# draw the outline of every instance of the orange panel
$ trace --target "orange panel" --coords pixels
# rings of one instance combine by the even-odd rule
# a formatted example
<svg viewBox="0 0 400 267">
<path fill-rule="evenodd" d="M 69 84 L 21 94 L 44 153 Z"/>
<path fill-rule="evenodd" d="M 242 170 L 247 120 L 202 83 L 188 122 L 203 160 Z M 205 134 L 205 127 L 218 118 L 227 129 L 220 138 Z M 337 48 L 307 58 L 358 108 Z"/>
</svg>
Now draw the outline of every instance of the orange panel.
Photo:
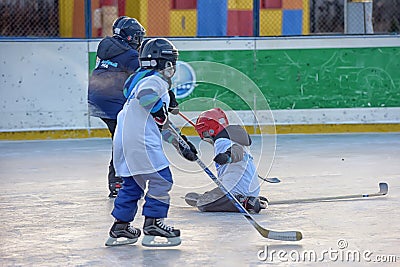
<svg viewBox="0 0 400 267">
<path fill-rule="evenodd" d="M 84 5 L 84 1 L 80 0 L 75 0 L 74 3 L 73 23 L 73 30 L 72 37 L 77 38 L 84 38 L 85 36 L 85 24 L 84 11 L 85 7 Z"/>
<path fill-rule="evenodd" d="M 303 0 L 282 0 L 282 8 L 285 9 L 303 9 Z"/>
<path fill-rule="evenodd" d="M 148 11 L 151 12 L 148 16 L 148 24 L 146 30 L 146 36 L 169 36 L 170 20 L 170 16 L 169 11 L 170 13 L 171 4 L 170 0 L 148 0 Z"/>
</svg>

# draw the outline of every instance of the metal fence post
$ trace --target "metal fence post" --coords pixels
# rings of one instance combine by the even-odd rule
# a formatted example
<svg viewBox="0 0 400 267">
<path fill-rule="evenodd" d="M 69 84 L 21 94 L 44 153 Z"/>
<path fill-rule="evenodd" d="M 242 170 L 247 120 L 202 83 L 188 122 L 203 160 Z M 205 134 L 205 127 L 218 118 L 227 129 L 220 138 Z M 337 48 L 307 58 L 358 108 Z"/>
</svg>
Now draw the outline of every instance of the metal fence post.
<svg viewBox="0 0 400 267">
<path fill-rule="evenodd" d="M 253 35 L 254 37 L 258 37 L 260 34 L 260 0 L 253 0 Z"/>
<path fill-rule="evenodd" d="M 92 38 L 92 28 L 91 11 L 91 0 L 85 0 L 85 35 L 87 39 L 88 39 Z"/>
</svg>

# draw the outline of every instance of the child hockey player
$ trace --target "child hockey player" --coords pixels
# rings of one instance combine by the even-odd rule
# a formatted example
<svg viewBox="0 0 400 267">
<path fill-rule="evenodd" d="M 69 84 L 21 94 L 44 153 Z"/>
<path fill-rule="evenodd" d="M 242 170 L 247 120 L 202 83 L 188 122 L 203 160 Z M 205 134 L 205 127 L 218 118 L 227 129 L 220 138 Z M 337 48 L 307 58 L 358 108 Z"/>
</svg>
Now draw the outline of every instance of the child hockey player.
<svg viewBox="0 0 400 267">
<path fill-rule="evenodd" d="M 114 138 L 114 164 L 117 175 L 123 177 L 123 185 L 115 199 L 112 214 L 115 220 L 109 232 L 109 238 L 106 242 L 106 246 L 111 246 L 135 243 L 141 234 L 140 229 L 131 227 L 129 223 L 134 220 L 137 210 L 138 200 L 142 198 L 147 186 L 142 213 L 145 217 L 143 228 L 144 237 L 141 243 L 145 246 L 175 246 L 181 243 L 179 230 L 165 224 L 163 220 L 167 217 L 170 198 L 169 193 L 173 183 L 168 161 L 163 151 L 161 129 L 168 124 L 168 109 L 171 103 L 170 80 L 175 73 L 175 67 L 179 52 L 169 40 L 162 38 L 155 38 L 149 40 L 144 44 L 140 54 L 141 69 L 128 79 L 125 85 L 125 91 L 130 92 L 123 108 L 117 118 L 117 126 Z M 192 151 L 178 146 L 182 155 L 187 159 L 193 161 L 197 159 L 195 147 L 191 143 Z M 162 237 L 163 241 L 155 238 Z"/>
<path fill-rule="evenodd" d="M 265 197 L 261 202 L 259 196 L 259 190 L 258 175 L 251 155 L 246 147 L 251 146 L 251 138 L 243 128 L 239 125 L 229 125 L 227 117 L 223 110 L 219 108 L 214 108 L 201 113 L 196 121 L 195 128 L 202 140 L 207 141 L 214 146 L 215 155 L 214 159 L 218 173 L 218 177 L 227 190 L 231 192 L 244 207 L 251 213 L 259 213 L 261 209 L 266 208 L 267 203 Z M 225 194 L 218 187 L 203 194 L 189 193 L 185 196 L 186 202 L 190 205 L 195 206 L 201 211 L 208 212 L 237 212 L 238 210 Z"/>
<path fill-rule="evenodd" d="M 139 49 L 142 43 L 145 33 L 145 29 L 136 19 L 124 16 L 115 19 L 113 26 L 113 37 L 108 36 L 100 41 L 97 51 L 97 59 L 96 66 L 89 80 L 88 93 L 88 103 L 90 116 L 99 117 L 107 126 L 112 138 L 113 138 L 117 121 L 117 114 L 122 108 L 126 100 L 122 92 L 122 89 L 126 80 L 139 66 Z M 112 155 L 109 165 L 108 179 L 109 197 L 114 198 L 117 194 L 123 180 L 115 174 Z"/>
</svg>

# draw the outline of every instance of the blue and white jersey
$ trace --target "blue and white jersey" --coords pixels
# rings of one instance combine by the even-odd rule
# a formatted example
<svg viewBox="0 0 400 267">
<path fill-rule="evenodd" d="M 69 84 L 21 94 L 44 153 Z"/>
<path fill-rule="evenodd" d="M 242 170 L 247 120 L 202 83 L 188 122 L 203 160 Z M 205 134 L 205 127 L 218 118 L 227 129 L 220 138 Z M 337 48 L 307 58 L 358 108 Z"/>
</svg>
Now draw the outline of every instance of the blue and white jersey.
<svg viewBox="0 0 400 267">
<path fill-rule="evenodd" d="M 169 162 L 166 157 L 162 145 L 162 140 L 160 131 L 148 109 L 142 106 L 137 97 L 142 92 L 150 92 L 150 94 L 156 94 L 168 107 L 170 99 L 168 92 L 169 86 L 167 82 L 157 74 L 150 76 L 146 77 L 139 81 L 130 93 L 127 100 L 117 118 L 117 125 L 113 142 L 113 159 L 116 172 L 116 176 L 126 177 L 141 174 L 153 173 L 161 170 L 169 166 Z"/>
<path fill-rule="evenodd" d="M 244 196 L 251 196 L 258 197 L 260 190 L 258 180 L 258 176 L 256 168 L 254 164 L 253 159 L 248 149 L 244 146 L 242 146 L 244 149 L 244 156 L 242 160 L 238 162 L 222 165 L 216 164 L 216 168 L 218 173 L 218 177 L 228 191 L 235 195 L 240 194 Z M 218 138 L 214 144 L 214 149 L 215 155 L 223 153 L 228 149 L 234 144 L 241 145 L 229 139 L 225 138 Z"/>
</svg>

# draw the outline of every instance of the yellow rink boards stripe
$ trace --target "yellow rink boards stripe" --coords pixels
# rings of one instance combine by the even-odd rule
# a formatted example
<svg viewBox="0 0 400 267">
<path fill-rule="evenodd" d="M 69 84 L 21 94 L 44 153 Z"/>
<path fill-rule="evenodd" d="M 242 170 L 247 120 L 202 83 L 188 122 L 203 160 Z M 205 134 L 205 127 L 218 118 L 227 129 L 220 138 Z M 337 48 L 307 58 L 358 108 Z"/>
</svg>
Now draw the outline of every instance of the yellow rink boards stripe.
<svg viewBox="0 0 400 267">
<path fill-rule="evenodd" d="M 324 134 L 347 133 L 369 133 L 400 132 L 400 124 L 396 123 L 380 123 L 378 124 L 303 124 L 279 125 L 264 127 L 262 129 L 251 126 L 245 126 L 246 129 L 249 134 L 259 134 L 262 132 L 268 134 L 272 134 L 276 131 L 277 134 Z M 0 132 L 0 140 L 35 140 L 58 139 L 68 139 L 91 138 L 102 138 L 111 137 L 107 129 L 93 129 L 89 130 L 85 129 L 76 129 L 74 130 L 54 130 L 32 131 L 14 131 Z M 189 136 L 198 136 L 193 127 L 183 127 L 182 133 Z"/>
</svg>

